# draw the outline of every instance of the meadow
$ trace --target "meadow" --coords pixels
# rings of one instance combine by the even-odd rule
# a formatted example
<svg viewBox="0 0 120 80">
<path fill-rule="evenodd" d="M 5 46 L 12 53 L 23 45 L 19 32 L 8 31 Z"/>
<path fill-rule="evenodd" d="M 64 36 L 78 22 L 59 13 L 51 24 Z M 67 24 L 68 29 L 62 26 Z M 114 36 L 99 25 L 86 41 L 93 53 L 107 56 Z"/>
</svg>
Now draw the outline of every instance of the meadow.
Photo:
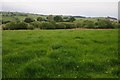
<svg viewBox="0 0 120 80">
<path fill-rule="evenodd" d="M 3 31 L 2 35 L 3 35 L 2 39 L 3 45 L 2 58 L 3 60 L 2 64 L 3 68 L 2 69 L 2 77 L 5 78 L 118 78 L 120 75 L 118 68 L 120 63 L 118 59 L 118 30 L 114 29 L 98 30 L 91 30 L 87 29 L 89 30 L 7 30 Z"/>
</svg>

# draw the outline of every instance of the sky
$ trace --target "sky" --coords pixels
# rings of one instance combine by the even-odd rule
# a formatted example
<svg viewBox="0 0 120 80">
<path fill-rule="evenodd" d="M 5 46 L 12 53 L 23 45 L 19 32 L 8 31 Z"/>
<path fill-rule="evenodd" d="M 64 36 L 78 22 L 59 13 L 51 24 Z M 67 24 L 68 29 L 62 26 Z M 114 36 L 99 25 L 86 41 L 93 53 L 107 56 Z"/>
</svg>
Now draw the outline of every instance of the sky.
<svg viewBox="0 0 120 80">
<path fill-rule="evenodd" d="M 117 18 L 118 16 L 118 0 L 28 0 L 30 1 L 26 0 L 1 0 L 0 3 L 1 5 L 2 3 L 1 9 L 0 7 L 0 11 L 7 11 L 20 12 L 33 13 L 49 15 L 51 14 L 56 15 L 68 15 L 79 16 L 96 17 L 104 17 L 109 16 Z"/>
</svg>

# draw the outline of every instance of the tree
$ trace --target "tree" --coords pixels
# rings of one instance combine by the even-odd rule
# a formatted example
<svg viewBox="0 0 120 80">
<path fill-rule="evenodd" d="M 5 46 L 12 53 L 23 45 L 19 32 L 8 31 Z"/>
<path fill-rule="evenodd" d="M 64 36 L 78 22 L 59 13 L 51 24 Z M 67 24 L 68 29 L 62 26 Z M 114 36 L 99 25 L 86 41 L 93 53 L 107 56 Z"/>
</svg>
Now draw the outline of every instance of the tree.
<svg viewBox="0 0 120 80">
<path fill-rule="evenodd" d="M 53 19 L 53 15 L 49 15 L 47 18 L 48 22 L 50 22 L 55 21 Z"/>
<path fill-rule="evenodd" d="M 69 20 L 69 22 L 72 22 L 76 20 L 74 17 L 70 17 Z"/>
<path fill-rule="evenodd" d="M 15 16 L 15 21 L 18 22 L 20 22 L 19 18 L 16 18 Z"/>
<path fill-rule="evenodd" d="M 69 22 L 69 17 L 65 16 L 64 18 L 63 16 L 63 21 L 65 22 Z"/>
<path fill-rule="evenodd" d="M 30 18 L 25 18 L 24 22 L 28 23 L 36 21 L 34 19 Z"/>
<path fill-rule="evenodd" d="M 44 19 L 42 17 L 38 17 L 37 20 L 37 21 L 41 21 L 40 22 Z"/>
<path fill-rule="evenodd" d="M 63 20 L 61 16 L 55 16 L 54 19 L 54 21 L 58 22 L 62 22 Z"/>
</svg>

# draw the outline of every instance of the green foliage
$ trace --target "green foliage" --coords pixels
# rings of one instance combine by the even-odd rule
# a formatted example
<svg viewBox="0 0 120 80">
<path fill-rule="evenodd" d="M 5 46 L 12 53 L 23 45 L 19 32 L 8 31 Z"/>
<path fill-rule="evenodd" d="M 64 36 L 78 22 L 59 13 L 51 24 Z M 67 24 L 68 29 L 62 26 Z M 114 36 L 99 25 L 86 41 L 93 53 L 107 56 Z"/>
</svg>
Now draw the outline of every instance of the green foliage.
<svg viewBox="0 0 120 80">
<path fill-rule="evenodd" d="M 34 19 L 30 18 L 26 17 L 28 18 L 25 18 L 24 22 L 29 23 L 36 21 Z"/>
<path fill-rule="evenodd" d="M 42 23 L 42 29 L 55 29 L 55 25 L 50 22 L 46 22 Z"/>
<path fill-rule="evenodd" d="M 118 23 L 117 26 L 120 30 L 120 23 Z"/>
<path fill-rule="evenodd" d="M 54 21 L 58 22 L 62 22 L 63 20 L 61 16 L 55 16 L 54 19 Z"/>
<path fill-rule="evenodd" d="M 66 29 L 78 28 L 77 27 L 74 23 L 70 23 L 68 22 L 63 24 L 66 26 Z"/>
<path fill-rule="evenodd" d="M 47 16 L 48 23 L 49 22 L 55 21 L 54 20 L 54 19 L 53 15 L 51 15 Z"/>
<path fill-rule="evenodd" d="M 2 20 L 2 24 L 5 24 L 10 22 L 12 21 L 6 21 Z"/>
<path fill-rule="evenodd" d="M 108 19 L 99 19 L 97 22 L 97 28 L 114 28 L 114 26 L 113 26 L 111 21 Z"/>
<path fill-rule="evenodd" d="M 4 26 L 6 27 L 3 27 L 3 30 L 12 30 L 16 29 L 16 23 L 15 22 L 12 22 L 8 23 Z"/>
<path fill-rule="evenodd" d="M 116 28 L 115 29 L 119 28 L 119 23 L 117 22 L 112 22 L 112 28 Z"/>
<path fill-rule="evenodd" d="M 35 27 L 33 28 L 37 28 L 42 29 L 42 23 L 37 21 L 36 21 L 29 23 L 33 26 Z"/>
<path fill-rule="evenodd" d="M 94 22 L 89 20 L 85 20 L 82 24 L 83 27 L 86 28 L 95 28 L 95 26 Z"/>
<path fill-rule="evenodd" d="M 55 29 L 66 29 L 66 25 L 65 25 L 62 23 L 56 23 L 55 27 L 56 25 Z"/>
<path fill-rule="evenodd" d="M 69 17 L 65 16 L 64 18 L 63 16 L 63 22 L 69 22 Z"/>
<path fill-rule="evenodd" d="M 16 29 L 27 29 L 28 24 L 24 22 L 20 22 L 16 23 Z"/>
<path fill-rule="evenodd" d="M 68 21 L 71 22 L 75 21 L 76 19 L 74 17 L 70 17 Z"/>
<path fill-rule="evenodd" d="M 82 24 L 83 23 L 77 22 L 76 25 L 77 28 L 82 28 L 83 27 Z"/>
<path fill-rule="evenodd" d="M 23 13 L 13 12 L 2 12 L 3 15 L 1 16 L 4 18 L 0 19 L 0 22 L 4 25 L 6 26 L 2 28 L 5 29 L 7 29 L 6 24 L 8 27 L 7 23 L 11 23 L 10 24 L 11 25 L 15 22 L 15 23 L 24 22 L 28 23 L 28 25 L 32 25 L 35 28 L 42 29 L 46 29 L 48 28 L 44 28 L 42 24 L 45 24 L 41 22 L 46 22 L 46 24 L 48 24 L 47 22 L 51 22 L 54 27 L 56 29 L 65 29 L 80 28 L 90 28 L 94 29 L 98 28 L 103 29 L 108 29 L 119 28 L 119 25 L 115 19 L 110 17 L 108 18 L 102 17 L 104 18 L 83 18 L 79 16 L 61 16 L 47 15 L 49 16 L 44 15 L 30 14 Z M 13 27 L 15 26 L 11 26 L 10 30 L 11 29 L 12 30 L 16 28 L 16 27 L 12 29 L 12 27 Z M 51 28 L 52 30 L 53 28 L 53 27 Z M 120 22 L 119 20 L 118 22 Z M 10 22 L 14 22 L 12 23 Z M 57 25 L 56 23 L 57 21 Z M 81 18 L 78 18 L 79 17 Z M 36 20 L 38 21 L 35 21 Z"/>
<path fill-rule="evenodd" d="M 19 18 L 16 18 L 15 16 L 15 21 L 18 22 L 20 22 Z"/>
<path fill-rule="evenodd" d="M 27 28 L 29 30 L 33 30 L 35 27 L 32 25 L 28 25 Z"/>
<path fill-rule="evenodd" d="M 24 22 L 17 22 L 19 23 L 13 22 L 9 22 L 11 23 L 7 23 L 5 26 L 4 28 L 3 26 L 3 30 L 16 30 L 23 29 L 27 29 L 28 24 Z"/>
<path fill-rule="evenodd" d="M 43 18 L 42 17 L 38 17 L 37 20 L 37 21 L 41 21 L 39 22 L 43 21 Z"/>
</svg>

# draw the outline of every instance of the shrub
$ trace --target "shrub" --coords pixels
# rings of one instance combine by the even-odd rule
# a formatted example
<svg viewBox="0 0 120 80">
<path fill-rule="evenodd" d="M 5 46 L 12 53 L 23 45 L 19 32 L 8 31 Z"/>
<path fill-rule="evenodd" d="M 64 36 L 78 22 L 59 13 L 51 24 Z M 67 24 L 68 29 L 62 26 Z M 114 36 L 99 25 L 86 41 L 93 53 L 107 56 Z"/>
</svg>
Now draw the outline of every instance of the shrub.
<svg viewBox="0 0 120 80">
<path fill-rule="evenodd" d="M 78 28 L 82 28 L 82 24 L 80 23 L 76 23 L 76 27 Z"/>
<path fill-rule="evenodd" d="M 16 18 L 14 18 L 16 22 L 20 22 L 20 19 L 15 17 Z"/>
<path fill-rule="evenodd" d="M 112 27 L 115 28 L 119 28 L 119 23 L 117 22 L 112 22 Z"/>
<path fill-rule="evenodd" d="M 111 21 L 108 19 L 99 19 L 97 22 L 97 28 L 114 28 L 114 26 L 113 26 Z"/>
<path fill-rule="evenodd" d="M 120 28 L 120 24 L 119 22 L 117 27 L 118 27 L 119 30 Z"/>
<path fill-rule="evenodd" d="M 55 28 L 58 29 L 66 29 L 66 26 L 62 23 L 56 23 Z"/>
<path fill-rule="evenodd" d="M 33 26 L 35 27 L 33 28 L 38 28 L 42 29 L 42 23 L 37 21 L 29 23 Z"/>
<path fill-rule="evenodd" d="M 14 22 L 9 22 L 11 23 L 7 23 L 4 28 L 4 30 L 12 30 L 16 29 L 16 23 Z"/>
<path fill-rule="evenodd" d="M 38 17 L 37 20 L 37 21 L 41 21 L 40 22 L 44 19 L 42 17 Z"/>
<path fill-rule="evenodd" d="M 19 22 L 17 23 L 16 24 L 16 29 L 19 29 L 17 30 L 22 29 L 27 29 L 28 24 L 24 22 Z"/>
<path fill-rule="evenodd" d="M 2 30 L 7 30 L 5 26 L 6 25 L 2 25 Z"/>
<path fill-rule="evenodd" d="M 66 29 L 78 28 L 77 27 L 74 23 L 65 23 L 64 24 L 66 27 Z"/>
<path fill-rule="evenodd" d="M 47 17 L 47 21 L 50 22 L 54 21 L 53 16 L 54 15 L 50 15 L 48 16 Z"/>
<path fill-rule="evenodd" d="M 83 27 L 86 28 L 95 28 L 95 26 L 94 22 L 89 20 L 85 20 L 82 24 Z"/>
<path fill-rule="evenodd" d="M 55 29 L 55 25 L 50 22 L 46 22 L 42 23 L 42 29 Z"/>
<path fill-rule="evenodd" d="M 76 19 L 74 17 L 70 17 L 68 21 L 71 22 L 75 21 Z"/>
<path fill-rule="evenodd" d="M 17 22 L 19 23 L 13 22 L 9 22 L 11 23 L 7 23 L 3 29 L 6 30 L 16 30 L 23 29 L 27 29 L 28 24 L 24 22 Z"/>
<path fill-rule="evenodd" d="M 25 18 L 24 22 L 28 23 L 36 21 L 34 19 L 30 18 Z"/>
<path fill-rule="evenodd" d="M 62 22 L 63 20 L 61 16 L 55 16 L 54 19 L 54 21 L 58 22 Z"/>
<path fill-rule="evenodd" d="M 5 24 L 10 22 L 12 21 L 6 21 L 2 20 L 2 24 Z"/>
<path fill-rule="evenodd" d="M 27 27 L 28 30 L 33 30 L 34 28 L 34 26 L 30 25 L 28 26 Z"/>
</svg>

